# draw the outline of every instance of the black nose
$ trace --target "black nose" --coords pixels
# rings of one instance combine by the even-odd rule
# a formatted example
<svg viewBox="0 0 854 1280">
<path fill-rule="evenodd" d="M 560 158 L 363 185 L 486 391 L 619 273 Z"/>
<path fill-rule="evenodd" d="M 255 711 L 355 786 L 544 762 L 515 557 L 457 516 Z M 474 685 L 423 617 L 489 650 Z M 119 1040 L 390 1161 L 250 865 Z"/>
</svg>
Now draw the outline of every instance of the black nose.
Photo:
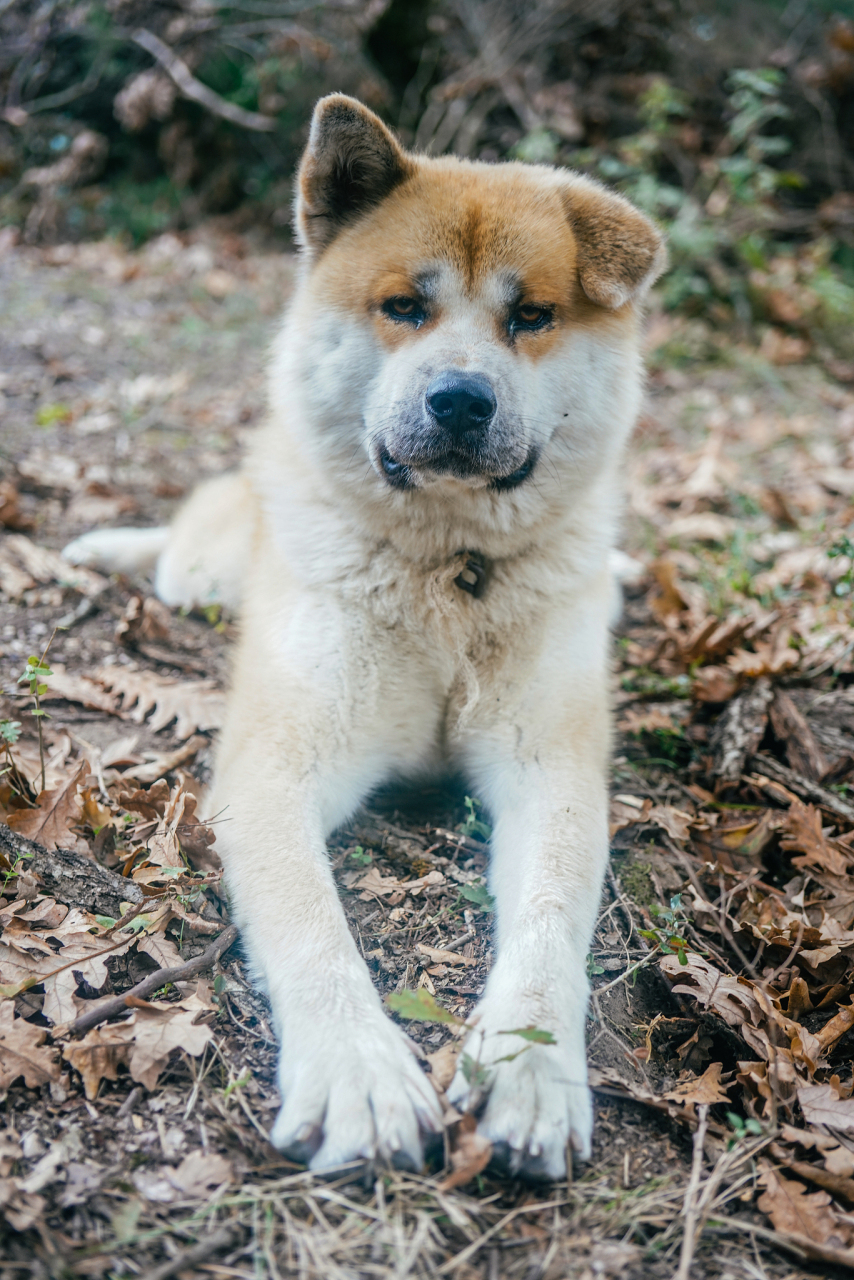
<svg viewBox="0 0 854 1280">
<path fill-rule="evenodd" d="M 494 416 L 497 406 L 495 395 L 488 380 L 482 376 L 455 371 L 439 374 L 429 386 L 426 393 L 426 402 L 429 410 L 436 420 L 456 433 L 485 428 Z"/>
</svg>

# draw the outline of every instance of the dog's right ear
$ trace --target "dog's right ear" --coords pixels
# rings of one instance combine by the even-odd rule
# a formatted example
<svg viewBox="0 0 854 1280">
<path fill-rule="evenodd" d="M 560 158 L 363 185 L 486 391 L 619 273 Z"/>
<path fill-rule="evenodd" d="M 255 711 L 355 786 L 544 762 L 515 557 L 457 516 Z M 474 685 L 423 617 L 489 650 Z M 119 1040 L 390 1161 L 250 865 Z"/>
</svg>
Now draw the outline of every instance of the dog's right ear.
<svg viewBox="0 0 854 1280">
<path fill-rule="evenodd" d="M 313 115 L 308 143 L 299 168 L 296 207 L 296 230 L 301 244 L 312 253 L 318 253 L 329 244 L 343 227 L 382 201 L 412 170 L 411 163 L 392 134 L 375 114 L 356 100 L 341 94 L 331 94 L 319 100 Z"/>
</svg>

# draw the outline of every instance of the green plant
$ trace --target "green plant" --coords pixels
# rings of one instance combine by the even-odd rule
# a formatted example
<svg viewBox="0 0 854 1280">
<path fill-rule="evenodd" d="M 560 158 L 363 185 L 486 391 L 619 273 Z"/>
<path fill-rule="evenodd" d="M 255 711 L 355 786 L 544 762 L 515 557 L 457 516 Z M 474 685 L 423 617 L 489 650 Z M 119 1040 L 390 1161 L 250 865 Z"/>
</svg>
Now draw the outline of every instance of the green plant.
<svg viewBox="0 0 854 1280">
<path fill-rule="evenodd" d="M 22 726 L 20 722 L 4 718 L 0 723 L 0 742 L 6 758 L 6 764 L 0 767 L 0 777 L 16 768 L 11 753 L 11 748 L 17 741 L 20 736 Z"/>
<path fill-rule="evenodd" d="M 350 859 L 360 866 L 368 866 L 372 861 L 372 855 L 370 851 L 366 851 L 362 846 L 357 845 L 355 849 L 351 851 L 349 855 Z"/>
<path fill-rule="evenodd" d="M 639 930 L 641 936 L 660 948 L 663 952 L 677 955 L 680 965 L 687 965 L 687 949 L 689 944 L 684 936 L 685 926 L 689 923 L 688 918 L 682 907 L 682 894 L 675 894 L 670 901 L 670 907 L 666 909 L 655 903 L 650 904 L 649 911 L 658 923 L 649 930 Z"/>
<path fill-rule="evenodd" d="M 49 690 L 43 680 L 53 674 L 46 662 L 47 655 L 56 633 L 56 627 L 45 648 L 41 658 L 30 656 L 23 674 L 17 680 L 18 684 L 26 683 L 34 700 L 34 708 L 31 713 L 37 720 L 41 773 L 41 792 L 46 790 L 44 747 L 42 725 L 41 721 L 47 714 L 41 706 L 40 699 Z"/>
<path fill-rule="evenodd" d="M 763 1128 L 760 1122 L 753 1118 L 745 1119 L 733 1111 L 727 1111 L 726 1116 L 733 1131 L 734 1136 L 728 1140 L 727 1149 L 731 1149 L 736 1143 L 745 1139 L 749 1136 L 761 1137 L 763 1133 Z"/>
<path fill-rule="evenodd" d="M 386 1004 L 402 1018 L 429 1023 L 454 1026 L 460 1032 L 468 1027 L 466 1021 L 442 1007 L 424 987 L 415 991 L 406 990 L 387 996 Z M 558 1043 L 550 1031 L 532 1026 L 510 1029 L 492 1033 L 493 1036 L 515 1036 L 526 1042 L 522 1048 L 492 1060 L 489 1066 L 493 1067 L 499 1063 L 512 1061 L 536 1044 L 548 1046 Z M 460 1056 L 460 1068 L 467 1082 L 481 1089 L 489 1083 L 489 1069 L 466 1052 Z"/>
<path fill-rule="evenodd" d="M 492 829 L 490 825 L 478 817 L 475 810 L 482 808 L 481 802 L 470 796 L 465 796 L 464 805 L 468 812 L 465 821 L 457 826 L 456 830 L 466 836 L 487 840 L 491 837 Z"/>
<path fill-rule="evenodd" d="M 480 910 L 487 912 L 494 912 L 495 901 L 484 883 L 481 881 L 463 885 L 460 890 L 460 898 L 475 905 Z"/>
</svg>

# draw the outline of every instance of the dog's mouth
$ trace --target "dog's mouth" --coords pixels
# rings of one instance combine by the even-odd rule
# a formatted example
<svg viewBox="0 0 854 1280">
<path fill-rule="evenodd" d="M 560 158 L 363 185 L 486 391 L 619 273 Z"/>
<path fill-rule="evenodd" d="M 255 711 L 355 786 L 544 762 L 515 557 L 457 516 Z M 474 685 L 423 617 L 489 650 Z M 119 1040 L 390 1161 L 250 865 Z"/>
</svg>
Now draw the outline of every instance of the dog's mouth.
<svg viewBox="0 0 854 1280">
<path fill-rule="evenodd" d="M 427 471 L 438 476 L 450 476 L 460 479 L 481 479 L 487 482 L 487 487 L 496 492 L 505 492 L 519 487 L 533 473 L 538 457 L 538 449 L 532 448 L 523 464 L 509 474 L 497 475 L 473 459 L 470 455 L 451 451 L 419 459 L 417 464 L 396 459 L 385 447 L 379 451 L 378 460 L 383 477 L 390 487 L 403 490 L 414 486 L 414 470 Z"/>
</svg>

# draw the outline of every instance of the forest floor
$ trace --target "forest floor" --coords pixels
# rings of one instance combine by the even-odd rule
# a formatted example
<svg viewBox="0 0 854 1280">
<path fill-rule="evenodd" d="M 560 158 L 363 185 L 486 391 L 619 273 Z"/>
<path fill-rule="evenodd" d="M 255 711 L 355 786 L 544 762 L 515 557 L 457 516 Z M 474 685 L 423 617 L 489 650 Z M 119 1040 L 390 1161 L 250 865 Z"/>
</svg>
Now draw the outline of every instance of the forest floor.
<svg viewBox="0 0 854 1280">
<path fill-rule="evenodd" d="M 233 466 L 263 410 L 265 345 L 292 283 L 293 257 L 212 225 L 129 252 L 112 243 L 25 249 L 0 236 L 0 727 L 15 721 L 0 787 L 0 999 L 0 1242 L 3 1276 L 283 1277 L 642 1278 L 794 1277 L 854 1268 L 854 1005 L 854 692 L 851 531 L 854 490 L 854 395 L 812 364 L 784 364 L 786 344 L 770 329 L 759 348 L 653 309 L 648 326 L 650 386 L 631 454 L 625 548 L 644 568 L 627 595 L 616 647 L 611 867 L 589 964 L 594 988 L 588 1035 L 597 1118 L 593 1154 L 568 1183 L 535 1186 L 492 1176 L 464 1117 L 450 1122 L 445 1147 L 423 1177 L 355 1167 L 321 1180 L 282 1159 L 265 1138 L 278 1104 L 268 1009 L 251 987 L 231 934 L 203 797 L 227 673 L 231 619 L 166 611 L 146 583 L 69 569 L 54 553 L 73 536 L 103 524 L 162 524 L 197 480 Z M 427 1020 L 406 1022 L 438 1084 L 445 1083 L 460 1041 L 441 1011 L 465 1019 L 482 988 L 492 951 L 485 817 L 461 791 L 386 793 L 331 841 L 330 854 L 348 916 L 382 995 L 413 991 Z M 32 696 L 19 677 L 52 637 L 43 680 L 44 787 Z M 99 1003 L 155 975 L 159 976 L 108 1018 Z"/>
</svg>

